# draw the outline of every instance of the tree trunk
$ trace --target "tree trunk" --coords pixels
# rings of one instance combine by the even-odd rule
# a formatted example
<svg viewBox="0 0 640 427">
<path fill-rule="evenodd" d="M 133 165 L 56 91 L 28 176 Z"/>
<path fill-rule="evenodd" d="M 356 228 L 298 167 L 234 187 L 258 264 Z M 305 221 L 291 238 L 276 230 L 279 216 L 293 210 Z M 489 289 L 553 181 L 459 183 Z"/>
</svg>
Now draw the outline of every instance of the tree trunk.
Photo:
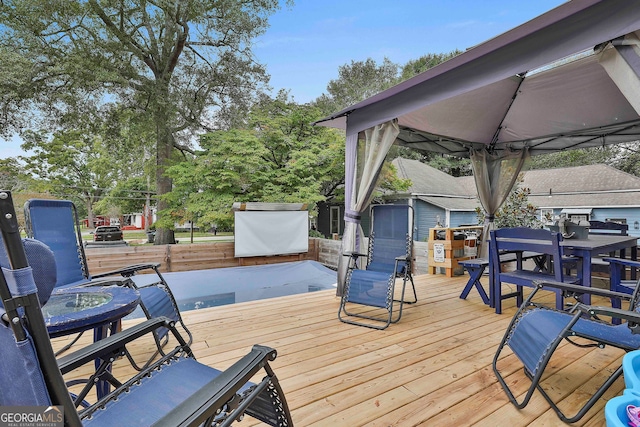
<svg viewBox="0 0 640 427">
<path fill-rule="evenodd" d="M 150 194 L 151 189 L 150 176 L 151 175 L 147 174 L 147 191 L 145 194 L 145 206 L 143 216 L 144 214 L 144 229 L 145 233 L 148 233 L 150 229 L 149 228 L 152 222 L 151 199 L 151 192 Z"/>
<path fill-rule="evenodd" d="M 159 91 L 155 104 L 155 116 L 157 141 L 156 158 L 157 166 L 156 173 L 157 207 L 158 223 L 163 224 L 162 217 L 166 215 L 164 212 L 169 206 L 167 202 L 162 199 L 163 195 L 169 193 L 172 189 L 172 181 L 169 177 L 165 176 L 165 170 L 170 165 L 173 149 L 173 138 L 170 127 L 168 99 L 168 85 Z M 175 244 L 175 238 L 174 231 L 164 226 L 160 226 L 156 228 L 156 233 L 154 243 L 156 245 Z"/>
<path fill-rule="evenodd" d="M 94 216 L 92 208 L 93 201 L 91 198 L 87 197 L 86 201 L 87 213 L 87 227 L 90 228 L 94 228 Z"/>
</svg>

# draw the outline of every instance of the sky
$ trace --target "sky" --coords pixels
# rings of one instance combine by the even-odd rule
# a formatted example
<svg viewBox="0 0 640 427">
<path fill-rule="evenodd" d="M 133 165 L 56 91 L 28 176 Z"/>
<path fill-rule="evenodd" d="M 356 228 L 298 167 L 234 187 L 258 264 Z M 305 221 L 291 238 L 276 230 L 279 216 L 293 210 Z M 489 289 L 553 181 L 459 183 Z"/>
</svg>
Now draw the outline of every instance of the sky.
<svg viewBox="0 0 640 427">
<path fill-rule="evenodd" d="M 325 92 L 328 82 L 338 77 L 338 68 L 354 61 L 362 61 L 371 58 L 381 65 L 385 57 L 400 65 L 430 53 L 447 53 L 456 49 L 464 50 L 496 36 L 562 4 L 565 0 L 540 0 L 519 2 L 506 0 L 297 0 L 292 8 L 284 7 L 270 18 L 270 29 L 256 41 L 254 52 L 258 60 L 267 66 L 274 92 L 281 88 L 288 89 L 297 103 L 311 102 Z"/>
<path fill-rule="evenodd" d="M 380 65 L 385 57 L 399 65 L 430 53 L 447 53 L 456 49 L 464 50 L 496 36 L 562 4 L 565 0 L 541 0 L 518 2 L 511 0 L 296 0 L 293 7 L 284 6 L 270 18 L 270 28 L 255 41 L 253 51 L 258 61 L 266 65 L 274 95 L 281 89 L 287 89 L 296 103 L 307 103 L 326 93 L 327 84 L 338 77 L 339 66 L 370 58 Z M 0 158 L 12 157 L 22 154 L 19 138 L 15 137 L 10 140 L 0 141 Z"/>
</svg>

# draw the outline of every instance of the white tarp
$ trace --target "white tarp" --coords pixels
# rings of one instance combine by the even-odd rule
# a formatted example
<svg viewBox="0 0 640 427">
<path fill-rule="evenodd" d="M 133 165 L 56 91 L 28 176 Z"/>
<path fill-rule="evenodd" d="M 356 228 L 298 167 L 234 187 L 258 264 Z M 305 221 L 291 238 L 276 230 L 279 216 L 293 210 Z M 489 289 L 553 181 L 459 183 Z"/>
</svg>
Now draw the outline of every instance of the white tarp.
<svg viewBox="0 0 640 427">
<path fill-rule="evenodd" d="M 235 211 L 235 257 L 243 257 L 303 253 L 308 252 L 308 211 Z"/>
</svg>

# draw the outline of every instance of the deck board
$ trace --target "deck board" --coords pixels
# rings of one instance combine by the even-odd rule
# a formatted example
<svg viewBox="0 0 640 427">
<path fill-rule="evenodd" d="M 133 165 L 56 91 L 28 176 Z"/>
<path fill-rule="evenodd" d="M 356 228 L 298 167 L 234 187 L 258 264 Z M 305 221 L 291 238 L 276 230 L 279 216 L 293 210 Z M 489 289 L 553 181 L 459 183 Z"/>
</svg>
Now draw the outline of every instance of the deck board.
<svg viewBox="0 0 640 427">
<path fill-rule="evenodd" d="M 340 323 L 337 317 L 339 300 L 331 290 L 184 312 L 184 319 L 194 336 L 193 350 L 199 361 L 220 369 L 226 368 L 247 352 L 253 344 L 263 344 L 277 349 L 278 357 L 272 364 L 284 390 L 296 426 L 441 426 L 464 425 L 491 426 L 546 426 L 563 425 L 539 393 L 535 393 L 530 404 L 524 410 L 518 410 L 509 403 L 492 370 L 491 363 L 500 340 L 515 309 L 513 300 L 504 301 L 502 316 L 483 304 L 475 290 L 464 301 L 458 297 L 466 282 L 467 276 L 448 278 L 443 275 L 428 275 L 415 276 L 419 302 L 406 306 L 401 321 L 382 331 Z M 602 375 L 611 371 L 619 365 L 622 352 L 616 349 L 582 349 L 569 345 L 562 345 L 548 368 L 552 373 L 544 383 L 571 413 L 602 380 Z M 583 426 L 605 426 L 603 406 L 607 399 L 619 394 L 624 387 L 621 378 L 582 420 L 574 425 Z M 527 384 L 514 356 L 506 352 L 499 362 L 507 380 L 520 393 L 524 393 Z M 139 359 L 150 353 L 151 343 L 147 342 L 131 350 Z M 260 425 L 248 416 L 240 426 Z M 115 370 L 123 369 L 124 361 L 118 361 Z M 66 340 L 57 340 L 53 346 L 59 346 Z M 125 321 L 125 327 L 136 321 Z"/>
</svg>

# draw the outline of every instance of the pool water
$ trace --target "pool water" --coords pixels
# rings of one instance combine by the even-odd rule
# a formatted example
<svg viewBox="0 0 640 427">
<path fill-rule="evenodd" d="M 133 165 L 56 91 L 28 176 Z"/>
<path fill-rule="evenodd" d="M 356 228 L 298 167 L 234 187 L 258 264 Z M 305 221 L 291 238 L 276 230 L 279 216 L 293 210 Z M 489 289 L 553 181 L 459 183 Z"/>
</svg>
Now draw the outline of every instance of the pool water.
<svg viewBox="0 0 640 427">
<path fill-rule="evenodd" d="M 318 291 L 322 290 L 335 289 L 337 280 L 337 273 L 315 261 L 300 261 L 284 263 L 254 266 L 224 268 L 181 272 L 163 273 L 163 276 L 171 289 L 181 312 L 236 303 Z M 150 274 L 134 276 L 134 281 L 140 286 L 151 283 L 156 276 Z M 138 309 L 129 317 L 142 317 L 142 311 Z"/>
</svg>

